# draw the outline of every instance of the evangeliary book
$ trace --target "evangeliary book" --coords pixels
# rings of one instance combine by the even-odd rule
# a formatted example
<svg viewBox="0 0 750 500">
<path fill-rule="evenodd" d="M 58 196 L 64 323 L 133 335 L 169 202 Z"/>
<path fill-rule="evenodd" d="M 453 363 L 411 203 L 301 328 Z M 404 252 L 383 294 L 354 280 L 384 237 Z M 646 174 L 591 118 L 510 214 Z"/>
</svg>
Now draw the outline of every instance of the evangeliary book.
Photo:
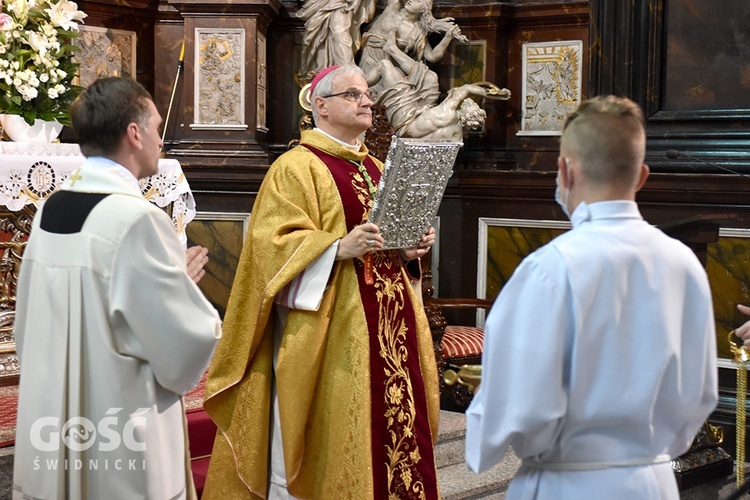
<svg viewBox="0 0 750 500">
<path fill-rule="evenodd" d="M 416 246 L 434 220 L 448 181 L 453 171 L 453 167 L 459 149 L 464 143 L 455 141 L 399 138 L 393 136 L 368 222 L 376 223 L 385 241 L 384 249 L 405 248 Z"/>
</svg>

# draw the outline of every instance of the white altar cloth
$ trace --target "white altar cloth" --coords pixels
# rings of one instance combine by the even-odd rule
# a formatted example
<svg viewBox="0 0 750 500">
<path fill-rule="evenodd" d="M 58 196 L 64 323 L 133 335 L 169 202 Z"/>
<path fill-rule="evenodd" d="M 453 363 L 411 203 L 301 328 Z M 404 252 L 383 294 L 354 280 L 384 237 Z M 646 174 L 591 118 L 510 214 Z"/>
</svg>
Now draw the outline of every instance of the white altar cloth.
<svg viewBox="0 0 750 500">
<path fill-rule="evenodd" d="M 27 205 L 32 204 L 38 207 L 43 199 L 57 188 L 85 159 L 77 144 L 67 144 L 59 143 L 47 144 L 0 142 L 0 205 L 12 211 L 19 211 Z M 140 185 L 145 198 L 162 208 L 171 207 L 171 217 L 179 238 L 185 246 L 187 242 L 185 227 L 194 217 L 196 213 L 195 199 L 178 161 L 173 159 L 160 159 L 158 164 L 159 172 L 153 176 L 140 180 Z"/>
</svg>

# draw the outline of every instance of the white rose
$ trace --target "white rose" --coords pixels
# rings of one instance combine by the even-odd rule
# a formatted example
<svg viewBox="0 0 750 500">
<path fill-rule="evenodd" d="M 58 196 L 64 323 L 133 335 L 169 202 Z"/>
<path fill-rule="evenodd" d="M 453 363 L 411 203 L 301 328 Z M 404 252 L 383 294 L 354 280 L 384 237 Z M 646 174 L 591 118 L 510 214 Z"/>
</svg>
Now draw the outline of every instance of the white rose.
<svg viewBox="0 0 750 500">
<path fill-rule="evenodd" d="M 52 87 L 47 90 L 47 94 L 50 99 L 55 99 L 58 97 L 58 93 L 56 88 Z"/>
<path fill-rule="evenodd" d="M 18 88 L 19 92 L 24 100 L 28 101 L 32 100 L 38 96 L 38 89 L 34 88 L 27 85 L 23 85 Z"/>
<path fill-rule="evenodd" d="M 39 80 L 43 83 L 45 83 L 49 80 L 49 76 L 47 73 L 43 73 L 39 76 Z"/>
</svg>

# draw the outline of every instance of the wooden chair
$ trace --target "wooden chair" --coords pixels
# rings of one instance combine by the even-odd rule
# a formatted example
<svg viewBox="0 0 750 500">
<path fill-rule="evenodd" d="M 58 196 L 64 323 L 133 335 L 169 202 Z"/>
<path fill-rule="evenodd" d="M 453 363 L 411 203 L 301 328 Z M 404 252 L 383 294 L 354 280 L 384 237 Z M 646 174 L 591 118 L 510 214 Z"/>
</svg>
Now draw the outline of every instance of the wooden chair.
<svg viewBox="0 0 750 500">
<path fill-rule="evenodd" d="M 464 365 L 481 365 L 484 332 L 482 328 L 472 325 L 458 325 L 450 324 L 444 315 L 444 311 L 474 309 L 490 310 L 493 301 L 488 299 L 468 298 L 439 298 L 433 297 L 435 291 L 432 280 L 432 272 L 430 264 L 430 253 L 421 258 L 422 282 L 422 289 L 424 308 L 430 325 L 440 381 L 441 409 L 456 411 L 465 411 L 473 395 L 469 388 L 454 381 L 450 376 L 446 381 L 446 373 L 456 372 Z"/>
</svg>

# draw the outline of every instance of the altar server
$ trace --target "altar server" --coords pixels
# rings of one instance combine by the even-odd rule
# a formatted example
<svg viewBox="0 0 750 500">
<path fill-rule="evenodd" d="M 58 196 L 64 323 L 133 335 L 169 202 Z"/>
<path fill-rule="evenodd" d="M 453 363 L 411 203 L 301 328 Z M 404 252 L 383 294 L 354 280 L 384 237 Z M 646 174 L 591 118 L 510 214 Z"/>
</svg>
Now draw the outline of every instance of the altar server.
<svg viewBox="0 0 750 500">
<path fill-rule="evenodd" d="M 561 139 L 556 196 L 565 212 L 571 211 L 572 229 L 527 257 L 503 288 L 486 321 L 482 382 L 467 412 L 467 463 L 477 473 L 493 467 L 510 448 L 524 461 L 507 492 L 507 499 L 652 499 L 677 500 L 680 496 L 669 460 L 683 453 L 717 403 L 716 341 L 711 297 L 706 273 L 692 250 L 644 221 L 634 200 L 650 172 L 645 164 L 645 132 L 642 112 L 636 104 L 626 98 L 598 97 L 583 103 L 566 121 Z"/>
<path fill-rule="evenodd" d="M 95 81 L 71 106 L 71 119 L 86 160 L 65 182 L 61 190 L 51 195 L 35 216 L 18 283 L 15 334 L 21 369 L 13 485 L 13 499 L 193 499 L 194 490 L 186 459 L 185 423 L 181 396 L 198 382 L 209 362 L 221 330 L 220 318 L 186 271 L 186 255 L 167 214 L 144 199 L 137 180 L 156 173 L 162 144 L 159 134 L 161 118 L 147 90 L 130 78 L 108 78 Z"/>
<path fill-rule="evenodd" d="M 269 170 L 260 189 L 226 313 L 225 333 L 209 372 L 205 407 L 218 427 L 203 499 L 299 498 L 308 499 L 435 499 L 439 498 L 433 449 L 438 421 L 438 393 L 436 364 L 427 318 L 410 284 L 406 264 L 425 253 L 434 242 L 433 229 L 413 248 L 383 251 L 384 240 L 375 224 L 366 223 L 382 167 L 358 139 L 371 125 L 371 103 L 364 75 L 355 65 L 322 69 L 311 84 L 316 129 L 302 132 L 301 145 L 282 155 Z"/>
</svg>

